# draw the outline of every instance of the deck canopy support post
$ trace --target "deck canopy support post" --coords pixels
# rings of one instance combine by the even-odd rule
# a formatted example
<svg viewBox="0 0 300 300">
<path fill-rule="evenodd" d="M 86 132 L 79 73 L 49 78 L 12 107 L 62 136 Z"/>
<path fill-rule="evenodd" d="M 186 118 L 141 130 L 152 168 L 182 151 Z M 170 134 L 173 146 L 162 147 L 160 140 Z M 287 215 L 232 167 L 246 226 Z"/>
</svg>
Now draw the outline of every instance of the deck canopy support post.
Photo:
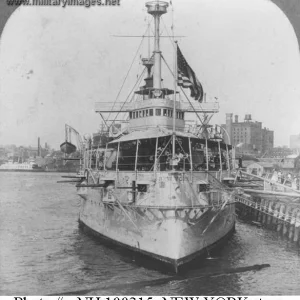
<svg viewBox="0 0 300 300">
<path fill-rule="evenodd" d="M 226 148 L 227 160 L 227 164 L 228 176 L 230 176 L 230 161 L 229 154 L 228 145 L 226 142 Z"/>
<path fill-rule="evenodd" d="M 158 142 L 158 138 L 157 136 L 156 141 L 155 153 L 154 162 L 154 171 L 156 175 L 157 169 L 157 156 Z"/>
<path fill-rule="evenodd" d="M 139 140 L 137 140 L 136 143 L 136 147 L 135 162 L 135 171 L 137 171 L 138 156 L 139 146 Z"/>
<path fill-rule="evenodd" d="M 222 157 L 221 153 L 222 155 L 220 145 L 220 141 L 218 141 L 218 145 L 219 155 L 220 167 L 219 172 L 220 170 L 220 179 L 219 177 L 220 181 L 222 177 L 222 169 L 223 171 L 222 166 Z"/>
<path fill-rule="evenodd" d="M 106 143 L 106 146 L 104 154 L 104 163 L 103 170 L 106 170 L 106 161 L 107 153 L 108 143 Z"/>
<path fill-rule="evenodd" d="M 193 164 L 192 156 L 191 141 L 190 137 L 188 138 L 189 144 L 189 149 L 190 163 L 191 181 L 192 179 Z"/>
<path fill-rule="evenodd" d="M 209 168 L 209 163 L 208 150 L 208 146 L 207 137 L 205 140 L 206 155 L 206 169 L 208 172 Z"/>
<path fill-rule="evenodd" d="M 119 156 L 120 146 L 120 142 L 118 142 L 117 156 L 116 163 L 116 169 L 118 172 L 119 162 Z"/>
</svg>

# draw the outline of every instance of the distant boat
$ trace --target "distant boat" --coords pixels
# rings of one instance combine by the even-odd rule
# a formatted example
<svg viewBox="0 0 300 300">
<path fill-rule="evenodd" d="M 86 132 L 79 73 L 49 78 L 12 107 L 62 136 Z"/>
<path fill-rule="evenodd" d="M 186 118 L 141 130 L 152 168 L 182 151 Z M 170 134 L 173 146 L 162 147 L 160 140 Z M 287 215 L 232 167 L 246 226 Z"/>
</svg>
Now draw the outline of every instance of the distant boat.
<svg viewBox="0 0 300 300">
<path fill-rule="evenodd" d="M 72 134 L 75 135 L 79 149 L 79 151 L 82 145 L 82 141 L 81 138 L 79 134 L 74 128 L 67 124 L 65 124 L 65 142 L 60 145 L 61 152 L 65 153 L 66 154 L 71 154 L 75 152 L 76 152 L 77 148 L 71 141 L 71 138 Z"/>
<path fill-rule="evenodd" d="M 9 160 L 9 161 L 1 165 L 0 166 L 0 171 L 13 171 L 20 172 L 24 171 L 33 172 L 44 172 L 45 170 L 37 165 L 34 161 L 24 162 L 23 163 L 13 162 L 13 160 Z"/>
</svg>

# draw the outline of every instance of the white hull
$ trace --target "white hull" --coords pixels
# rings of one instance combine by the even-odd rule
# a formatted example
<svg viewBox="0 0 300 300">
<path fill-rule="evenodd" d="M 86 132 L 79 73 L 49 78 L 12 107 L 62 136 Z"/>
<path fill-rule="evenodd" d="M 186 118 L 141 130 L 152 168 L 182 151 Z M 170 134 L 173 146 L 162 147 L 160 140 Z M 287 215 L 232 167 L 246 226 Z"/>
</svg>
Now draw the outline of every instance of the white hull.
<svg viewBox="0 0 300 300">
<path fill-rule="evenodd" d="M 98 188 L 86 187 L 84 191 L 80 188 L 79 193 L 82 198 L 81 208 L 79 218 L 80 222 L 96 233 L 101 235 L 126 247 L 171 264 L 176 272 L 179 266 L 191 260 L 203 251 L 220 241 L 230 233 L 234 229 L 235 221 L 234 208 L 234 203 L 229 203 L 219 206 L 202 208 L 196 205 L 193 209 L 187 202 L 185 206 L 176 206 L 179 208 L 164 207 L 157 205 L 136 205 L 123 203 L 108 203 L 103 196 L 102 188 Z M 152 198 L 153 203 L 160 203 L 162 199 L 156 198 Z M 165 189 L 169 190 L 168 185 Z"/>
<path fill-rule="evenodd" d="M 154 19 L 154 41 L 153 56 L 141 59 L 146 71 L 145 84 L 136 89 L 130 101 L 122 101 L 96 103 L 95 111 L 100 114 L 107 128 L 99 133 L 104 139 L 97 140 L 88 135 L 84 135 L 84 144 L 78 139 L 82 155 L 80 172 L 82 180 L 77 187 L 82 200 L 79 221 L 92 231 L 124 246 L 172 264 L 176 272 L 179 265 L 189 261 L 199 253 L 214 245 L 233 231 L 235 222 L 234 201 L 234 194 L 220 183 L 217 178 L 222 178 L 222 174 L 226 169 L 230 174 L 230 145 L 224 143 L 223 134 L 208 124 L 212 114 L 218 112 L 218 103 L 203 101 L 204 95 L 203 88 L 195 73 L 186 60 L 177 43 L 173 44 L 177 60 L 174 71 L 174 90 L 162 86 L 161 61 L 159 26 L 161 16 L 167 12 L 168 2 L 162 1 L 150 1 L 145 4 L 148 12 Z M 185 117 L 187 113 L 198 114 L 198 120 L 189 120 Z M 70 126 L 66 125 L 66 141 L 70 140 Z M 191 102 L 184 91 L 188 87 L 191 96 L 195 101 Z M 123 113 L 121 119 L 116 123 L 119 113 Z M 189 101 L 182 101 L 181 94 Z M 106 120 L 102 114 L 109 113 Z M 176 86 L 180 86 L 182 93 L 178 90 Z"/>
</svg>

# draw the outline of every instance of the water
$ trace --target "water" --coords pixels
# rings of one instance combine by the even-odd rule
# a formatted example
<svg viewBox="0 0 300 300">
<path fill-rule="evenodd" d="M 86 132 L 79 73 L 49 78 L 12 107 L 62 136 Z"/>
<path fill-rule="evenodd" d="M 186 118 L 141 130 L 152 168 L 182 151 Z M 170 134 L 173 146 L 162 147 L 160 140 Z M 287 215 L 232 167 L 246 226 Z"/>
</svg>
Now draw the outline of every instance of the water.
<svg viewBox="0 0 300 300">
<path fill-rule="evenodd" d="M 56 181 L 61 179 L 61 174 L 49 173 L 0 173 L 0 295 L 24 294 L 37 295 L 73 293 L 77 294 L 120 295 L 158 295 L 162 294 L 169 295 L 181 294 L 190 295 L 300 295 L 300 262 L 299 249 L 278 236 L 276 232 L 267 231 L 252 225 L 237 223 L 235 234 L 219 252 L 213 254 L 216 259 L 199 261 L 182 275 L 182 280 L 168 280 L 170 275 L 161 271 L 149 269 L 135 262 L 132 255 L 125 255 L 104 245 L 93 237 L 88 236 L 79 229 L 77 221 L 80 201 L 73 186 L 68 184 L 57 184 Z M 211 277 L 205 276 L 206 273 L 223 271 L 229 268 L 235 268 L 264 263 L 269 263 L 271 267 L 256 271 L 232 274 L 223 274 Z"/>
</svg>

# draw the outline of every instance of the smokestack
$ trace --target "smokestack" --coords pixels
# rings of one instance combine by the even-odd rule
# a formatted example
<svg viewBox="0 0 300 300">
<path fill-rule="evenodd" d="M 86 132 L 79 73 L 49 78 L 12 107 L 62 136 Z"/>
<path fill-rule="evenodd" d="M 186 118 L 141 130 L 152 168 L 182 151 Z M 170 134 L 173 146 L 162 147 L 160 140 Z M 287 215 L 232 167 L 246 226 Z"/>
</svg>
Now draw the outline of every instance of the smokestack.
<svg viewBox="0 0 300 300">
<path fill-rule="evenodd" d="M 38 137 L 38 151 L 37 156 L 41 156 L 40 153 L 40 137 Z"/>
<path fill-rule="evenodd" d="M 226 143 L 228 144 L 232 144 L 232 120 L 233 114 L 231 113 L 226 113 L 226 128 L 228 135 L 228 137 L 226 134 Z"/>
<path fill-rule="evenodd" d="M 251 120 L 251 114 L 246 114 L 245 117 L 244 121 L 246 122 L 250 122 Z"/>
<path fill-rule="evenodd" d="M 238 123 L 238 115 L 235 115 L 235 123 Z"/>
</svg>

